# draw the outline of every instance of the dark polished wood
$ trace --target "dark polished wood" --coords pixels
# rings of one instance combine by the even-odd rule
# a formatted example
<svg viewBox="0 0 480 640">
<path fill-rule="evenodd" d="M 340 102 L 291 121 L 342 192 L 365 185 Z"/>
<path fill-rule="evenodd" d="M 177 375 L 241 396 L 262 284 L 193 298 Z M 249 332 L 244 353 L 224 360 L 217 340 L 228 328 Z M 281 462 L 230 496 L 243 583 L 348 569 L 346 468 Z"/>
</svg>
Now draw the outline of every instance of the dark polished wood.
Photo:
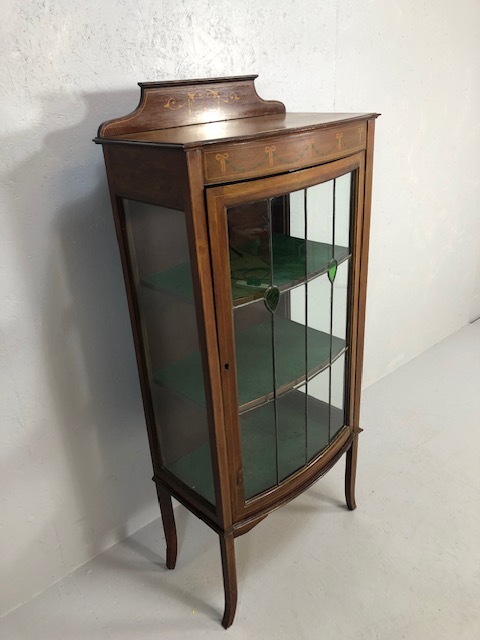
<svg viewBox="0 0 480 640">
<path fill-rule="evenodd" d="M 349 510 L 353 510 L 356 508 L 355 493 L 356 471 L 358 448 L 358 435 L 355 433 L 352 443 L 347 451 L 346 456 L 345 487 L 346 502 Z"/>
<path fill-rule="evenodd" d="M 237 584 L 236 567 L 234 543 L 234 533 L 219 536 L 220 543 L 225 599 L 225 606 L 222 624 L 226 629 L 232 625 L 236 610 L 237 602 Z"/>
<path fill-rule="evenodd" d="M 177 127 L 265 115 L 285 112 L 285 107 L 281 102 L 262 100 L 256 92 L 254 85 L 255 76 L 241 76 L 237 77 L 176 81 L 153 83 L 140 83 L 141 95 L 138 107 L 130 114 L 104 123 L 99 127 L 98 138 L 118 136 L 125 137 L 132 133 Z"/>
<path fill-rule="evenodd" d="M 233 624 L 237 602 L 237 585 L 234 538 L 247 533 L 271 512 L 293 500 L 333 467 L 345 453 L 345 493 L 348 509 L 354 509 L 363 357 L 373 157 L 375 114 L 286 114 L 283 103 L 259 98 L 254 86 L 255 76 L 141 83 L 140 104 L 131 114 L 101 124 L 95 142 L 102 144 L 128 301 L 156 487 L 167 544 L 167 567 L 173 569 L 177 554 L 177 538 L 172 503 L 172 496 L 219 534 L 225 595 L 224 628 Z M 345 424 L 327 446 L 284 479 L 265 490 L 246 499 L 239 412 L 236 347 L 234 327 L 227 212 L 251 203 L 277 198 L 279 211 L 273 232 L 288 235 L 290 198 L 287 194 L 347 174 L 352 174 L 350 284 L 345 359 Z M 198 355 L 204 382 L 205 450 L 211 458 L 212 491 L 202 493 L 198 486 L 181 479 L 168 461 L 179 457 L 190 431 L 196 429 L 195 411 L 190 408 L 178 429 L 164 436 L 166 427 L 159 418 L 151 354 L 160 360 L 165 343 L 152 337 L 157 319 L 166 313 L 168 295 L 155 293 L 155 312 L 148 316 L 140 295 L 145 267 L 164 254 L 156 246 L 156 234 L 170 234 L 169 225 L 159 222 L 162 216 L 184 216 L 186 241 L 185 252 L 191 266 L 191 296 L 181 304 L 192 305 L 192 323 L 198 332 Z M 157 206 L 148 213 L 147 229 L 153 231 L 142 249 L 151 253 L 145 258 L 135 252 L 135 222 L 129 217 L 127 201 Z M 175 316 L 168 316 L 167 325 L 175 343 L 188 354 L 189 338 L 175 328 Z M 303 381 L 304 375 L 284 384 L 283 392 Z M 289 318 L 290 296 L 286 292 L 282 307 Z M 174 436 L 180 440 L 166 455 L 169 442 Z M 251 401 L 251 405 L 264 403 L 269 394 Z M 175 246 L 162 247 L 175 257 Z"/>
<path fill-rule="evenodd" d="M 185 193 L 185 201 L 188 197 L 188 208 L 191 213 L 188 220 L 191 225 L 189 237 L 192 239 L 191 248 L 197 268 L 194 272 L 194 282 L 199 299 L 196 306 L 199 328 L 201 335 L 201 346 L 203 350 L 203 365 L 211 439 L 210 444 L 214 474 L 219 480 L 215 485 L 216 504 L 220 523 L 225 531 L 232 526 L 232 514 L 229 484 L 227 480 L 228 476 L 228 461 L 224 420 L 224 407 L 222 401 L 222 385 L 221 381 L 222 369 L 219 359 L 216 317 L 211 268 L 207 219 L 203 194 L 203 177 L 200 150 L 187 152 L 187 168 L 190 187 Z"/>
<path fill-rule="evenodd" d="M 110 173 L 110 187 L 117 197 L 125 198 L 158 204 L 175 209 L 182 210 L 184 206 L 184 198 L 181 190 L 170 188 L 173 183 L 180 184 L 186 181 L 186 166 L 184 153 L 176 149 L 167 149 L 161 150 L 157 148 L 136 146 L 122 147 L 118 145 L 104 145 L 105 152 L 108 156 L 108 164 L 111 168 Z"/>
<path fill-rule="evenodd" d="M 356 331 L 357 341 L 355 375 L 355 396 L 352 403 L 353 418 L 352 422 L 354 426 L 359 427 L 360 403 L 361 386 L 363 370 L 364 337 L 365 323 L 369 246 L 372 190 L 375 119 L 368 120 L 366 158 L 364 189 L 364 198 L 362 224 L 362 232 L 358 233 L 359 241 L 359 247 L 357 254 L 359 260 L 360 282 L 358 294 L 358 309 L 356 314 L 356 320 L 358 324 Z"/>
<path fill-rule="evenodd" d="M 168 569 L 174 569 L 176 564 L 177 554 L 177 541 L 176 528 L 172 503 L 171 494 L 167 491 L 157 484 L 156 487 L 158 499 L 161 511 L 161 515 L 163 524 L 166 541 L 166 547 L 167 551 L 166 556 L 166 565 Z"/>
</svg>

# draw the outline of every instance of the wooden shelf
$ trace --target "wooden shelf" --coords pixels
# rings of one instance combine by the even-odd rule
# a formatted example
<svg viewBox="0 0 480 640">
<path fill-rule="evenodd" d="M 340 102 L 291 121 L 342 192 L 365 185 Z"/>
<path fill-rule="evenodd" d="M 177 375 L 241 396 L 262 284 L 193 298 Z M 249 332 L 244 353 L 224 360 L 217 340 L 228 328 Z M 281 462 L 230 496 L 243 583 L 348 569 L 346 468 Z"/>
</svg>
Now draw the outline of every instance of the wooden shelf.
<svg viewBox="0 0 480 640">
<path fill-rule="evenodd" d="M 349 248 L 336 245 L 332 248 L 329 244 L 303 240 L 295 237 L 273 233 L 272 238 L 272 247 L 273 263 L 272 267 L 258 252 L 258 248 L 253 244 L 240 246 L 230 250 L 232 296 L 234 306 L 242 305 L 263 298 L 264 292 L 272 283 L 272 275 L 274 284 L 282 291 L 286 291 L 302 283 L 325 273 L 332 258 L 339 264 L 349 257 Z M 169 269 L 143 277 L 141 283 L 147 287 L 177 295 L 193 302 L 193 287 L 189 263 L 183 263 Z M 307 256 L 307 265 L 305 265 L 305 251 Z"/>
<path fill-rule="evenodd" d="M 308 416 L 307 421 L 305 409 L 306 395 L 300 391 L 294 390 L 282 397 L 281 406 L 281 417 L 277 419 L 278 447 L 275 446 L 275 425 L 273 421 L 273 412 L 271 403 L 248 412 L 241 417 L 241 432 L 245 499 L 249 499 L 267 490 L 288 477 L 315 457 L 329 445 L 329 415 L 328 404 L 308 396 Z M 204 444 L 179 459 L 168 467 L 170 471 L 214 505 L 210 452 L 208 445 Z M 344 424 L 344 412 L 332 406 L 330 418 L 330 436 L 332 439 Z M 276 449 L 278 453 L 278 480 L 277 471 Z"/>
<path fill-rule="evenodd" d="M 306 370 L 305 345 L 306 326 L 274 315 L 276 352 L 275 359 L 275 379 L 277 391 L 277 397 L 285 393 L 306 379 L 310 378 L 327 366 L 330 360 L 330 334 L 307 328 L 308 360 L 308 376 Z M 264 403 L 273 398 L 272 321 L 268 319 L 245 330 L 237 335 L 236 350 L 239 412 L 242 412 Z M 198 384 L 202 378 L 200 353 L 195 353 L 154 373 L 154 381 L 184 395 L 198 404 L 205 406 L 204 386 Z M 345 341 L 334 336 L 332 340 L 332 360 L 345 350 Z"/>
</svg>

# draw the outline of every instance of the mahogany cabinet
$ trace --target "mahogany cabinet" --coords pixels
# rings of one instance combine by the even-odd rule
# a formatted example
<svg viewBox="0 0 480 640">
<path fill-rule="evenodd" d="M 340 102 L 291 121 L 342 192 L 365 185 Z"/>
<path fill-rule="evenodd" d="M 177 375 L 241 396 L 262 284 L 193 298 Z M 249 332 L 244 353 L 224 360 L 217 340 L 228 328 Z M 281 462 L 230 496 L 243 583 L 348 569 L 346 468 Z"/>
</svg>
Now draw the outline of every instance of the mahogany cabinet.
<svg viewBox="0 0 480 640">
<path fill-rule="evenodd" d="M 283 103 L 259 99 L 254 87 L 255 76 L 141 84 L 139 107 L 130 114 L 101 124 L 95 141 L 102 144 L 127 293 L 155 480 L 167 543 L 167 567 L 174 569 L 177 551 L 172 495 L 219 534 L 225 591 L 224 627 L 233 622 L 237 596 L 234 538 L 247 532 L 273 510 L 300 494 L 346 454 L 345 492 L 348 509 L 355 509 L 354 497 L 362 365 L 375 114 L 286 113 Z"/>
</svg>

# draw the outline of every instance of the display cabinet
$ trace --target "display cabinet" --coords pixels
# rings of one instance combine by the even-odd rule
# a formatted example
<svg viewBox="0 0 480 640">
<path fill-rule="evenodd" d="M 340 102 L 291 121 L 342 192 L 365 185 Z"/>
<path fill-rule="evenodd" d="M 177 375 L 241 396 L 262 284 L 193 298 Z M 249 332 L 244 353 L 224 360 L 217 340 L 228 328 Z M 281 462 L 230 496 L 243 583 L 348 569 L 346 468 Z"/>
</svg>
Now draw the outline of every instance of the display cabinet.
<svg viewBox="0 0 480 640">
<path fill-rule="evenodd" d="M 374 127 L 376 114 L 340 114 L 286 113 L 283 103 L 259 99 L 254 87 L 255 76 L 141 84 L 140 105 L 131 114 L 101 124 L 95 141 L 102 144 L 127 292 L 155 481 L 167 543 L 167 567 L 174 569 L 177 551 L 172 495 L 219 534 L 225 593 L 224 627 L 233 623 L 237 597 L 234 538 L 247 532 L 273 510 L 300 494 L 346 454 L 345 492 L 348 509 L 355 509 L 354 496 L 362 367 Z"/>
</svg>

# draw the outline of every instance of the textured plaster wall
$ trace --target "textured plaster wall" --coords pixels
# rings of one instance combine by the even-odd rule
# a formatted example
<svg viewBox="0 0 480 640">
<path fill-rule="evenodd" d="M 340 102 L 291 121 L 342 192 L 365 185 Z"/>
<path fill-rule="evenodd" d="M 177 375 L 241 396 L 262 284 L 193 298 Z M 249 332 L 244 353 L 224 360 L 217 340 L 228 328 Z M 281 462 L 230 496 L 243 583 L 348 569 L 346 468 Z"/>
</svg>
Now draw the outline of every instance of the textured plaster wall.
<svg viewBox="0 0 480 640">
<path fill-rule="evenodd" d="M 476 39 L 480 26 L 480 6 L 476 0 L 404 2 L 397 6 L 377 0 L 358 2 L 343 0 L 186 1 L 70 0 L 16 2 L 4 0 L 0 42 L 1 147 L 0 324 L 0 613 L 20 604 L 120 538 L 157 516 L 133 350 L 100 149 L 90 142 L 101 120 L 125 113 L 137 104 L 136 81 L 259 72 L 257 86 L 260 96 L 284 100 L 290 110 L 375 110 L 384 113 L 378 123 L 365 376 L 366 384 L 381 377 L 467 322 L 474 296 L 474 272 L 479 260 L 479 183 L 476 172 L 480 139 L 475 110 L 480 102 L 480 66 Z"/>
<path fill-rule="evenodd" d="M 480 4 L 477 0 L 406 2 L 393 2 L 343 0 L 338 6 L 335 88 L 335 106 L 336 110 L 375 109 L 382 113 L 377 128 L 366 339 L 365 384 L 373 382 L 480 315 L 480 181 L 478 175 L 480 160 L 480 126 L 478 116 L 480 96 L 480 57 L 478 53 L 478 39 L 480 31 Z"/>
</svg>

